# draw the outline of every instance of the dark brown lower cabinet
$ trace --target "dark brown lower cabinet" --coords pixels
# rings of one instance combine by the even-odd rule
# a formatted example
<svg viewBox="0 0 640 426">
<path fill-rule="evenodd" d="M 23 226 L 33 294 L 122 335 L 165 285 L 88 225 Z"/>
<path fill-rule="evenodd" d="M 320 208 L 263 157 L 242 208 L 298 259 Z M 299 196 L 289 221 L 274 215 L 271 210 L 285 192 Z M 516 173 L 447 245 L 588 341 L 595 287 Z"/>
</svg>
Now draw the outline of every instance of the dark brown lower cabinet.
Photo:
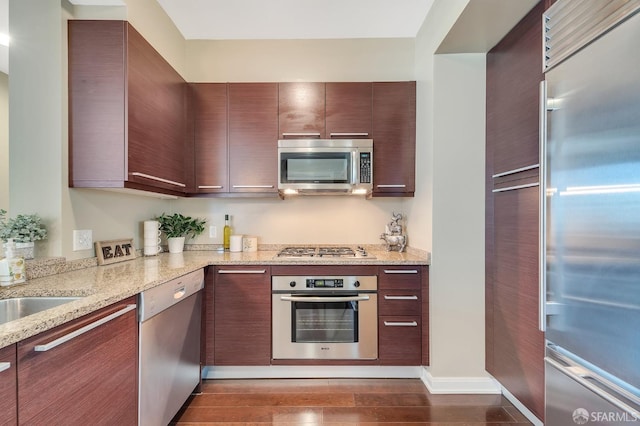
<svg viewBox="0 0 640 426">
<path fill-rule="evenodd" d="M 215 267 L 213 303 L 214 307 L 214 351 L 213 364 L 208 358 L 208 365 L 233 365 L 237 366 L 262 365 L 270 365 L 271 361 L 271 281 L 270 268 L 266 266 L 245 265 L 247 266 L 227 266 Z"/>
<path fill-rule="evenodd" d="M 0 413 L 2 413 L 0 417 L 0 425 L 17 425 L 17 402 L 16 353 L 16 344 L 0 349 Z"/>
<path fill-rule="evenodd" d="M 544 414 L 544 333 L 538 330 L 538 186 L 495 193 L 494 200 L 493 280 L 490 291 L 492 300 L 491 334 L 487 336 L 492 347 L 493 357 L 489 371 L 504 387 L 537 416 L 542 419 Z"/>
<path fill-rule="evenodd" d="M 25 340 L 17 344 L 18 368 L 17 374 L 19 409 L 18 416 L 21 424 L 116 425 L 137 425 L 138 322 L 135 309 L 128 310 L 130 305 L 135 305 L 135 298 L 130 298 Z M 100 324 L 103 319 L 113 314 L 113 318 Z"/>
<path fill-rule="evenodd" d="M 379 316 L 378 325 L 379 347 L 379 361 L 380 365 L 421 365 L 422 354 L 421 350 L 422 344 L 422 326 L 420 316 Z"/>
</svg>

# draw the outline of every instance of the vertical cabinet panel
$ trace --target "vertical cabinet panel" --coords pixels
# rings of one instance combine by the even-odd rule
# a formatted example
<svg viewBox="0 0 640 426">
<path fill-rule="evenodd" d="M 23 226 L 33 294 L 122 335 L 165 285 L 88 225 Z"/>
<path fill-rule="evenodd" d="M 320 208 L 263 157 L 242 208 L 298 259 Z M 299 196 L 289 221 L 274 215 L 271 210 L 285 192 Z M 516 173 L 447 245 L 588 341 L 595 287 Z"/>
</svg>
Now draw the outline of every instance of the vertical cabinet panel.
<svg viewBox="0 0 640 426">
<path fill-rule="evenodd" d="M 213 365 L 269 365 L 271 361 L 271 287 L 269 267 L 259 266 L 231 266 L 227 267 L 216 267 L 214 290 L 214 354 Z"/>
<path fill-rule="evenodd" d="M 278 100 L 279 105 L 278 109 L 279 125 L 279 138 L 325 138 L 325 83 L 279 83 L 278 86 L 279 95 Z"/>
<path fill-rule="evenodd" d="M 545 2 L 540 2 L 487 54 L 487 81 L 486 238 L 486 316 L 486 368 L 504 387 L 540 419 L 544 419 L 544 334 L 538 330 L 538 215 L 539 203 L 538 170 L 539 154 L 538 103 L 539 83 L 544 77 L 542 73 L 541 35 L 542 12 Z M 492 177 L 524 167 L 532 169 Z M 517 189 L 521 184 L 534 186 Z M 502 190 L 494 193 L 493 188 Z"/>
<path fill-rule="evenodd" d="M 326 138 L 370 138 L 372 133 L 372 83 L 366 82 L 359 82 L 355 83 L 347 82 L 342 82 L 338 83 L 326 83 Z"/>
<path fill-rule="evenodd" d="M 16 356 L 16 344 L 0 349 L 0 413 L 3 413 L 0 417 L 0 425 L 4 425 L 9 426 L 17 424 L 17 379 Z"/>
<path fill-rule="evenodd" d="M 20 424 L 102 424 L 135 425 L 137 421 L 137 405 L 138 325 L 135 309 L 46 351 L 36 351 L 34 347 L 49 343 L 124 308 L 129 304 L 135 304 L 135 299 L 131 298 L 114 305 L 18 343 L 18 395 Z"/>
<path fill-rule="evenodd" d="M 229 192 L 227 129 L 227 83 L 199 83 L 190 85 L 190 96 L 193 114 L 193 129 L 195 160 L 195 193 L 206 193 Z"/>
<path fill-rule="evenodd" d="M 229 106 L 229 159 L 231 192 L 277 192 L 277 150 L 278 128 L 278 88 L 276 83 L 233 83 L 228 86 Z"/>
<path fill-rule="evenodd" d="M 416 83 L 412 82 L 375 82 L 373 86 L 373 128 L 374 150 L 374 196 L 387 196 L 394 194 L 405 196 L 414 194 L 415 189 L 415 159 Z"/>
</svg>

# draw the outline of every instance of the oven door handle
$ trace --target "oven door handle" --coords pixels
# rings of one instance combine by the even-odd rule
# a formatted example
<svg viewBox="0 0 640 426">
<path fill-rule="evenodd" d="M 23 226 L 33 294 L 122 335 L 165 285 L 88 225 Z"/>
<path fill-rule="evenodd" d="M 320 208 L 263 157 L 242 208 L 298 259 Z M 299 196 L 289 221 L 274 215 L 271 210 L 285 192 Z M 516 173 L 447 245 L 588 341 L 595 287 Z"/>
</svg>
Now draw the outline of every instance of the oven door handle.
<svg viewBox="0 0 640 426">
<path fill-rule="evenodd" d="M 344 296 L 330 297 L 308 296 L 281 296 L 281 301 L 302 302 L 320 303 L 325 302 L 341 302 L 362 301 L 366 301 L 370 300 L 369 296 L 365 295 L 361 296 Z"/>
</svg>

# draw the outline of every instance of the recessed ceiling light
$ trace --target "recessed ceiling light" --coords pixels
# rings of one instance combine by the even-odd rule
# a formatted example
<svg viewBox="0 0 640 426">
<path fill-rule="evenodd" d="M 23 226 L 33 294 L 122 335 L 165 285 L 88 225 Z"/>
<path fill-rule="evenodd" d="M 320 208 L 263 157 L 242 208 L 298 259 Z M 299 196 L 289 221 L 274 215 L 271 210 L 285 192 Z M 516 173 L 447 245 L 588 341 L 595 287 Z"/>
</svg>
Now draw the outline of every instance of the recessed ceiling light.
<svg viewBox="0 0 640 426">
<path fill-rule="evenodd" d="M 7 46 L 8 48 L 10 39 L 9 35 L 0 33 L 0 45 Z"/>
</svg>

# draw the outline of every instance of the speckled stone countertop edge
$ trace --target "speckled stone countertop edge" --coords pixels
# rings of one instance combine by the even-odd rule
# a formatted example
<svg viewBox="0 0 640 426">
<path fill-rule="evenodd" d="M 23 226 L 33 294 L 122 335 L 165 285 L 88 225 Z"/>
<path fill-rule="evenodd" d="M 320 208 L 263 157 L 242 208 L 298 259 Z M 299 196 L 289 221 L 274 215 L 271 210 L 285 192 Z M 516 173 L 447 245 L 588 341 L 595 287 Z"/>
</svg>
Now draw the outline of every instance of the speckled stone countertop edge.
<svg viewBox="0 0 640 426">
<path fill-rule="evenodd" d="M 47 296 L 60 297 L 80 297 L 79 299 L 35 314 L 0 325 L 0 349 L 98 310 L 195 270 L 209 266 L 232 265 L 407 265 L 428 265 L 430 261 L 429 253 L 411 252 L 405 253 L 378 251 L 371 252 L 377 259 L 302 260 L 280 259 L 275 258 L 277 251 L 263 250 L 255 252 L 225 253 L 214 251 L 201 251 L 190 250 L 177 254 L 164 253 L 158 256 L 142 257 L 119 263 L 108 265 L 88 267 L 30 280 L 23 284 L 5 287 L 0 287 L 0 299 L 19 297 Z"/>
</svg>

